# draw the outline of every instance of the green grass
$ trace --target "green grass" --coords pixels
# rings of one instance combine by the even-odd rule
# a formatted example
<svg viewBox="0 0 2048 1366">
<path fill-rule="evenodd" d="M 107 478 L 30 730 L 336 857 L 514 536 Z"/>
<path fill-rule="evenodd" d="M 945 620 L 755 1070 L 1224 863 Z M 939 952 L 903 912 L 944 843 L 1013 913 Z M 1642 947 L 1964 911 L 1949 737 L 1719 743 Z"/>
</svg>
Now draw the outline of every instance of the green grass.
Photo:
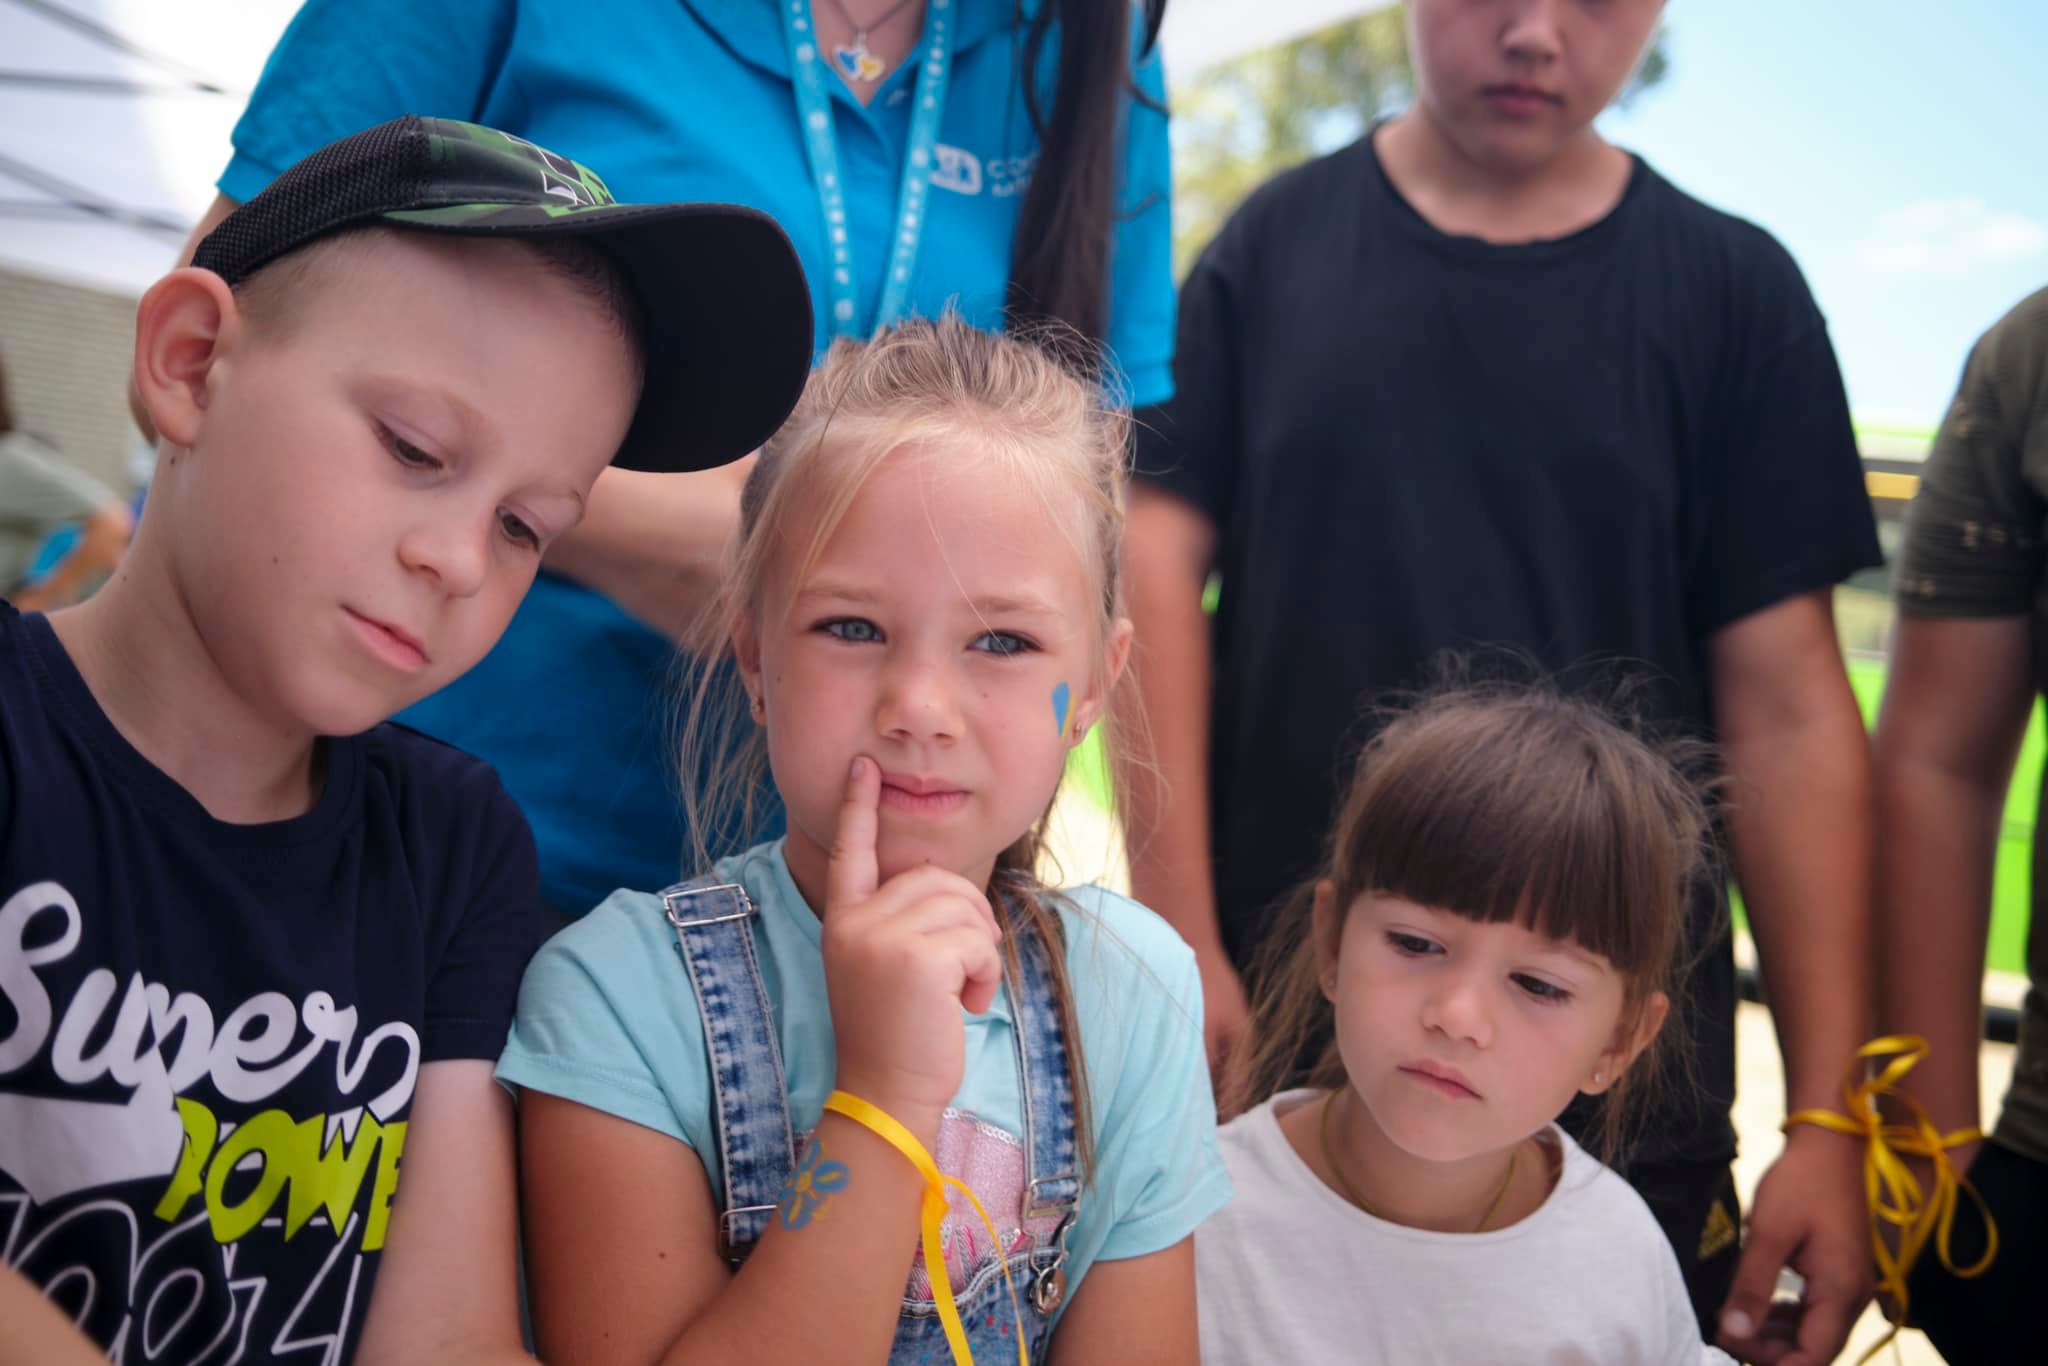
<svg viewBox="0 0 2048 1366">
<path fill-rule="evenodd" d="M 2008 796 L 1996 865 L 1992 920 L 1986 964 L 1993 969 L 2016 973 L 2025 972 L 2025 942 L 2029 917 L 2030 856 L 2044 757 L 2048 752 L 2041 711 L 2037 708 L 2028 728 Z M 1109 808 L 1110 788 L 1099 728 L 1072 752 L 1067 769 L 1069 783 L 1099 808 Z M 1882 661 L 1856 658 L 1849 663 L 1850 679 L 1868 723 L 1874 722 L 1886 675 Z M 1735 909 L 1739 921 L 1742 913 L 1738 902 Z"/>
</svg>

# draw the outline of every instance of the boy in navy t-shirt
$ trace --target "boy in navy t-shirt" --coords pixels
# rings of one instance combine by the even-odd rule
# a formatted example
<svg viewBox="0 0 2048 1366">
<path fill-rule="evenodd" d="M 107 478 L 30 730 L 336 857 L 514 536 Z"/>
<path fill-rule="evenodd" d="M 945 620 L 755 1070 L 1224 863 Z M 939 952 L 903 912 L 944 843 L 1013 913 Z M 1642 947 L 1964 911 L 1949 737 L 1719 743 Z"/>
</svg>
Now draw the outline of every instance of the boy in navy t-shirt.
<svg viewBox="0 0 2048 1366">
<path fill-rule="evenodd" d="M 608 462 L 645 470 L 701 469 L 742 456 L 776 427 L 799 393 L 811 355 L 810 297 L 788 241 L 764 215 L 723 205 L 618 206 L 588 169 L 488 128 L 408 117 L 331 144 L 236 211 L 140 303 L 134 380 L 160 437 L 158 470 L 132 551 L 97 597 L 47 618 L 0 605 L 0 1264 L 0 1361 L 87 1358 L 90 1345 L 126 1361 L 444 1360 L 518 1356 L 511 1103 L 492 1080 L 524 962 L 541 937 L 534 849 L 525 822 L 487 765 L 384 720 L 464 672 L 497 641 L 550 543 L 577 523 L 588 488 Z M 561 660 L 560 687 L 575 688 L 578 660 Z"/>
</svg>

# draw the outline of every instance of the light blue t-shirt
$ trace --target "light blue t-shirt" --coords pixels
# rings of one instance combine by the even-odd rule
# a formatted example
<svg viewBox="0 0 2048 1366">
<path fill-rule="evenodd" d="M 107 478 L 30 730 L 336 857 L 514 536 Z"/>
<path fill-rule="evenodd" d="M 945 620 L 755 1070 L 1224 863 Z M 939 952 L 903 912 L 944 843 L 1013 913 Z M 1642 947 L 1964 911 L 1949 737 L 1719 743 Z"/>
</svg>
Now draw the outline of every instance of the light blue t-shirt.
<svg viewBox="0 0 2048 1366">
<path fill-rule="evenodd" d="M 1214 1110 L 1202 1039 L 1200 985 L 1192 953 L 1165 922 L 1142 907 L 1098 886 L 1067 890 L 1062 916 L 1093 1119 L 1094 1166 L 1067 1243 L 1069 1284 L 1077 1288 L 1092 1262 L 1141 1256 L 1173 1246 L 1228 1201 L 1230 1188 L 1216 1145 Z M 496 1072 L 500 1080 L 578 1102 L 676 1138 L 700 1154 L 716 1200 L 724 1199 L 709 1065 L 699 1011 L 676 939 L 657 896 L 621 891 L 548 942 L 527 970 L 511 1035 Z M 778 840 L 717 864 L 719 878 L 743 885 L 759 910 L 756 941 L 786 1070 L 791 1123 L 799 1133 L 815 1127 L 833 1085 L 836 1054 L 820 946 L 820 923 L 792 881 Z M 1009 999 L 1005 991 L 982 1016 L 966 1016 L 966 1070 L 952 1108 L 1021 1142 L 1022 1105 Z M 954 1171 L 942 1133 L 940 1165 Z"/>
<path fill-rule="evenodd" d="M 296 160 L 335 139 L 403 114 L 451 117 L 504 129 L 593 167 L 621 201 L 730 200 L 766 210 L 789 231 L 812 287 L 819 348 L 829 343 L 826 230 L 798 124 L 785 36 L 776 0 L 306 0 L 272 55 L 234 135 L 235 155 L 217 183 L 226 196 L 245 202 Z M 676 879 L 685 839 L 666 724 L 673 648 L 601 597 L 565 580 L 543 575 L 494 653 L 478 669 L 399 718 L 490 761 L 530 821 L 540 852 L 544 897 L 560 912 L 579 914 L 618 887 L 659 887 Z M 1022 32 L 1011 28 L 1016 0 L 957 0 L 955 48 L 909 312 L 933 317 L 950 304 L 978 326 L 1000 327 L 1016 218 L 1038 151 L 1020 79 Z M 1176 301 L 1171 272 L 1170 167 L 1161 64 L 1156 52 L 1136 68 L 1137 84 L 1160 108 L 1129 100 L 1112 257 L 1108 344 L 1135 405 L 1169 398 Z M 872 327 L 894 229 L 916 62 L 896 69 L 865 108 L 834 78 L 831 90 L 863 333 Z M 1057 38 L 1040 64 L 1044 107 L 1050 108 Z"/>
</svg>

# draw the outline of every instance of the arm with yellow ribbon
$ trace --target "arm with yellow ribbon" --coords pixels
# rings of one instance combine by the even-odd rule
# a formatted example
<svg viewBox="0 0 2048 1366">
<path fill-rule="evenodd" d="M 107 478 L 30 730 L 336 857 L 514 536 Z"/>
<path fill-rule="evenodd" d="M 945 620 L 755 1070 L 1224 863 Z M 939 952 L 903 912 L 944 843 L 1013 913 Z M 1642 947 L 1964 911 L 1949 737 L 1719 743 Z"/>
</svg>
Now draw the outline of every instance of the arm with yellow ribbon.
<svg viewBox="0 0 2048 1366">
<path fill-rule="evenodd" d="M 1789 1116 L 1785 1125 L 1809 1124 L 1863 1140 L 1864 1181 L 1872 1246 L 1890 1330 L 1858 1360 L 1867 1363 L 1893 1341 L 1908 1317 L 1908 1278 L 1931 1241 L 1941 1266 L 1960 1278 L 1976 1277 L 1990 1267 L 1997 1253 L 1997 1231 L 1990 1211 L 1973 1187 L 1955 1170 L 1948 1151 L 1980 1140 L 1983 1134 L 1973 1126 L 1942 1134 L 1922 1105 L 1899 1088 L 1900 1081 L 1930 1053 L 1925 1039 L 1908 1034 L 1876 1038 L 1858 1050 L 1843 1087 L 1844 1112 L 1805 1108 Z M 1960 1194 L 1975 1202 L 1986 1226 L 1986 1247 L 1982 1256 L 1967 1268 L 1954 1265 L 1949 1245 Z M 1925 1189 L 1907 1161 L 1918 1158 L 1932 1163 L 1932 1184 Z M 1884 1099 L 1908 1117 L 1904 1122 L 1887 1123 L 1879 1107 Z M 1896 1247 L 1886 1235 L 1887 1228 L 1896 1232 Z"/>
</svg>

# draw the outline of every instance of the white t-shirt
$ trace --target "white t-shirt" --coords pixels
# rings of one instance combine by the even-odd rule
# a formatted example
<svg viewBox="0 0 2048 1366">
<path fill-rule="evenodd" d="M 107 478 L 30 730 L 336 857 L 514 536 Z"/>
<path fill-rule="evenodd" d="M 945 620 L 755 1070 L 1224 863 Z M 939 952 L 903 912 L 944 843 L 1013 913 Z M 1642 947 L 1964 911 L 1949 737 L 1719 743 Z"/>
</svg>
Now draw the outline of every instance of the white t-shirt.
<svg viewBox="0 0 2048 1366">
<path fill-rule="evenodd" d="M 1675 1256 L 1650 1211 L 1634 1190 L 1554 1126 L 1548 1133 L 1563 1152 L 1560 1180 L 1541 1208 L 1511 1227 L 1463 1236 L 1410 1228 L 1367 1215 L 1325 1185 L 1288 1143 L 1275 1117 L 1317 1093 L 1297 1090 L 1277 1097 L 1221 1129 L 1220 1146 L 1236 1195 L 1196 1233 L 1202 1359 L 1207 1366 L 1350 1362 L 1413 1366 L 1700 1366 L 1732 1360 L 1701 1340 Z"/>
</svg>

